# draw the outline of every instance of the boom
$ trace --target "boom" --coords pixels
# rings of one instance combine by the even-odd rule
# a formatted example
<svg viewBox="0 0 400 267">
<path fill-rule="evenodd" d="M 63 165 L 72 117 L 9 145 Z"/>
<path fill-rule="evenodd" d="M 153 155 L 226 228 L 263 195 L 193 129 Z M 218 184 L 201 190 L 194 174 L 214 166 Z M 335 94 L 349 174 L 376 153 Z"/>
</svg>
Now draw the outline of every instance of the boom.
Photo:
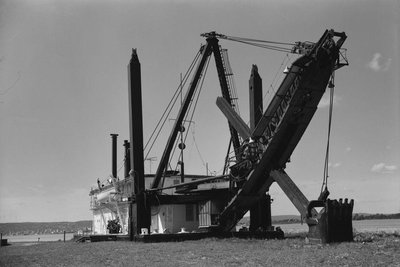
<svg viewBox="0 0 400 267">
<path fill-rule="evenodd" d="M 230 231 L 243 216 L 268 190 L 274 179 L 271 175 L 271 170 L 282 171 L 285 167 L 292 153 L 310 122 L 324 93 L 330 78 L 334 70 L 342 66 L 339 60 L 339 51 L 346 38 L 345 34 L 327 30 L 316 44 L 302 56 L 293 63 L 279 88 L 252 134 L 252 139 L 256 141 L 258 148 L 261 152 L 256 159 L 252 159 L 252 168 L 248 170 L 245 182 L 240 190 L 231 200 L 220 215 L 220 222 L 219 226 L 222 230 Z M 335 41 L 336 36 L 340 39 Z M 293 196 L 298 198 L 302 196 Z"/>
<path fill-rule="evenodd" d="M 216 37 L 215 32 L 207 37 L 207 44 L 201 48 L 201 58 L 199 62 L 180 110 L 167 143 L 151 187 L 153 189 L 162 187 L 160 183 L 163 174 L 167 167 L 171 152 L 186 113 L 192 100 L 194 93 L 205 67 L 207 61 L 213 52 L 218 74 L 222 95 L 231 107 L 232 105 L 232 100 L 229 86 L 228 85 L 225 68 L 217 38 Z M 238 134 L 235 128 L 228 121 L 229 128 L 237 159 L 238 159 L 240 152 L 240 142 Z"/>
</svg>

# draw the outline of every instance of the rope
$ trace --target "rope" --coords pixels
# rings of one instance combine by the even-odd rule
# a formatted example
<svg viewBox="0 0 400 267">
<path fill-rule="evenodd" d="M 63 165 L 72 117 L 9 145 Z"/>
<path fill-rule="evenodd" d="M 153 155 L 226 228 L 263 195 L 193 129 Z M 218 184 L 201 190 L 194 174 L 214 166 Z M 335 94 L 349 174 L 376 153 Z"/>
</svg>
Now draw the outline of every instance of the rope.
<svg viewBox="0 0 400 267">
<path fill-rule="evenodd" d="M 331 132 L 332 116 L 333 110 L 334 90 L 334 81 L 335 73 L 333 72 L 329 83 L 330 93 L 329 115 L 328 124 L 328 129 L 327 142 L 325 158 L 323 182 L 321 188 L 321 194 L 325 188 L 327 190 L 327 186 L 329 174 L 329 159 L 330 139 Z"/>
</svg>

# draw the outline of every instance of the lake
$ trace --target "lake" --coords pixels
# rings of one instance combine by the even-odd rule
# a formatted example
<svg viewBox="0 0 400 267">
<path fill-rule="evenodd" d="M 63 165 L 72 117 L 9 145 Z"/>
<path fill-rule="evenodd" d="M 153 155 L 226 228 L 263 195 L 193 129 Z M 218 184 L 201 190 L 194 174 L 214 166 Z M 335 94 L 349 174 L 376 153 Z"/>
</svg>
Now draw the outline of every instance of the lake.
<svg viewBox="0 0 400 267">
<path fill-rule="evenodd" d="M 63 241 L 64 239 L 64 234 L 38 234 L 36 235 L 24 235 L 4 236 L 3 234 L 3 239 L 8 239 L 8 243 L 23 242 L 37 242 L 48 241 Z M 65 236 L 66 241 L 70 240 L 72 239 L 74 234 L 72 233 L 66 233 L 66 238 Z"/>
<path fill-rule="evenodd" d="M 384 232 L 389 233 L 400 232 L 400 219 L 383 219 L 381 220 L 361 220 L 353 221 L 353 228 L 357 232 Z M 286 233 L 295 233 L 308 232 L 308 227 L 306 223 L 302 224 L 299 223 L 295 224 L 276 224 L 273 226 L 279 226 Z"/>
<path fill-rule="evenodd" d="M 400 233 L 400 219 L 390 219 L 384 220 L 367 220 L 353 221 L 353 227 L 356 232 L 381 232 L 392 233 L 396 232 Z M 8 239 L 8 243 L 23 242 L 38 242 L 38 238 L 40 238 L 40 241 L 63 241 L 64 235 L 62 234 L 40 234 L 38 235 L 25 235 L 7 236 L 3 236 L 4 239 Z M 301 224 L 274 224 L 275 227 L 280 227 L 286 233 L 297 233 L 308 232 L 308 228 L 307 224 Z M 73 239 L 73 233 L 66 233 L 66 241 Z"/>
</svg>

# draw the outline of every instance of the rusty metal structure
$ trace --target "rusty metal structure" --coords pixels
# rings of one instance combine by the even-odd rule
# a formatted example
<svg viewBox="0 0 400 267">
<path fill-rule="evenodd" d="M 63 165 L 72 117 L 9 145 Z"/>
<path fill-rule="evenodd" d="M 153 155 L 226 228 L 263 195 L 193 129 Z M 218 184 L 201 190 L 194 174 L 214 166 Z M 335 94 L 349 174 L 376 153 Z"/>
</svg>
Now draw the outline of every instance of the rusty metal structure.
<svg viewBox="0 0 400 267">
<path fill-rule="evenodd" d="M 250 233 L 269 234 L 274 237 L 281 235 L 281 231 L 275 231 L 271 223 L 271 199 L 268 193 L 272 183 L 276 182 L 309 225 L 309 236 L 325 242 L 351 241 L 353 237 L 351 220 L 353 205 L 353 201 L 331 200 L 327 198 L 329 193 L 326 187 L 319 200 L 309 201 L 285 171 L 286 165 L 309 124 L 327 87 L 333 88 L 334 72 L 348 63 L 342 46 L 347 37 L 345 33 L 327 29 L 316 43 L 300 42 L 292 44 L 279 43 L 227 36 L 213 32 L 202 34 L 206 39 L 206 44 L 201 46 L 192 77 L 166 144 L 155 174 L 150 177 L 144 175 L 143 130 L 141 80 L 140 64 L 136 50 L 133 50 L 132 57 L 128 66 L 129 88 L 130 142 L 125 141 L 125 176 L 133 181 L 133 189 L 129 199 L 129 235 L 131 240 L 143 238 L 143 229 L 154 229 L 152 209 L 166 205 L 194 204 L 198 211 L 200 233 L 217 234 L 231 233 L 238 222 L 246 213 L 250 211 Z M 184 131 L 185 119 L 209 60 L 213 54 L 222 95 L 215 102 L 227 119 L 230 136 L 230 141 L 223 175 L 202 177 L 186 181 L 183 169 L 183 155 L 181 163 L 181 178 L 178 184 L 165 186 L 164 180 L 173 174 L 168 169 L 171 153 L 179 140 L 178 135 Z M 219 39 L 235 41 L 271 49 L 298 54 L 298 58 L 285 71 L 285 76 L 267 108 L 263 109 L 262 80 L 255 64 L 252 68 L 249 83 L 250 122 L 248 126 L 238 113 L 229 77 L 231 71 L 227 61 L 226 51 L 219 44 Z M 161 193 L 168 189 L 176 190 L 171 194 Z M 146 177 L 152 179 L 151 184 L 146 186 Z M 181 136 L 180 150 L 185 149 Z M 320 212 L 316 212 L 315 207 L 323 207 Z M 209 186 L 218 184 L 227 185 L 221 187 Z M 282 48 L 282 45 L 290 45 L 290 48 Z M 158 232 L 154 237 L 164 234 Z M 197 234 L 186 234 L 192 237 Z M 232 149 L 233 157 L 229 156 Z"/>
</svg>

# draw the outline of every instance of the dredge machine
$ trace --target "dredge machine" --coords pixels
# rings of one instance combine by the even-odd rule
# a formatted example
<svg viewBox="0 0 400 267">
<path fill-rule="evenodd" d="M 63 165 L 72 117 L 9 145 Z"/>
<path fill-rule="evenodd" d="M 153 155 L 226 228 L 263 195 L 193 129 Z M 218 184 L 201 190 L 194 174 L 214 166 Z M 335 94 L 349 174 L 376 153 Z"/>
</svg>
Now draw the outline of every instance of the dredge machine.
<svg viewBox="0 0 400 267">
<path fill-rule="evenodd" d="M 144 233 L 143 229 L 152 229 L 154 207 L 171 204 L 195 203 L 198 210 L 199 225 L 202 231 L 216 234 L 230 232 L 245 214 L 250 210 L 250 232 L 272 232 L 271 217 L 271 199 L 267 193 L 272 183 L 276 182 L 309 225 L 309 236 L 327 242 L 352 241 L 352 218 L 353 200 L 328 200 L 328 190 L 323 191 L 319 199 L 309 202 L 285 171 L 286 165 L 309 124 L 328 85 L 333 90 L 334 72 L 348 63 L 342 46 L 347 37 L 345 33 L 327 29 L 316 43 L 298 42 L 287 48 L 281 47 L 288 44 L 232 37 L 213 32 L 202 34 L 206 39 L 206 44 L 200 47 L 197 66 L 193 66 L 194 72 L 158 166 L 150 185 L 146 187 L 144 169 L 141 88 L 140 65 L 136 50 L 133 50 L 132 58 L 128 66 L 129 84 L 130 130 L 129 167 L 132 166 L 129 176 L 134 181 L 133 191 L 129 198 L 131 205 L 129 209 L 129 232 L 132 239 L 138 238 Z M 171 153 L 179 141 L 178 135 L 185 130 L 184 125 L 188 115 L 188 111 L 195 100 L 196 91 L 212 53 L 214 57 L 222 96 L 217 98 L 216 103 L 227 119 L 234 156 L 229 158 L 229 148 L 223 175 L 206 177 L 186 182 L 182 159 L 180 174 L 182 178 L 179 184 L 165 186 L 163 180 L 172 173 L 168 170 Z M 287 68 L 282 82 L 266 109 L 263 109 L 261 78 L 258 73 L 257 66 L 253 65 L 250 81 L 250 126 L 246 124 L 237 111 L 229 77 L 230 73 L 226 53 L 219 45 L 219 39 L 225 39 L 297 54 L 300 56 Z M 210 183 L 229 185 L 219 190 L 211 190 Z M 176 190 L 170 195 L 161 193 L 170 188 Z M 184 150 L 184 145 L 181 141 L 179 148 Z M 319 213 L 314 207 L 323 207 Z"/>
</svg>

